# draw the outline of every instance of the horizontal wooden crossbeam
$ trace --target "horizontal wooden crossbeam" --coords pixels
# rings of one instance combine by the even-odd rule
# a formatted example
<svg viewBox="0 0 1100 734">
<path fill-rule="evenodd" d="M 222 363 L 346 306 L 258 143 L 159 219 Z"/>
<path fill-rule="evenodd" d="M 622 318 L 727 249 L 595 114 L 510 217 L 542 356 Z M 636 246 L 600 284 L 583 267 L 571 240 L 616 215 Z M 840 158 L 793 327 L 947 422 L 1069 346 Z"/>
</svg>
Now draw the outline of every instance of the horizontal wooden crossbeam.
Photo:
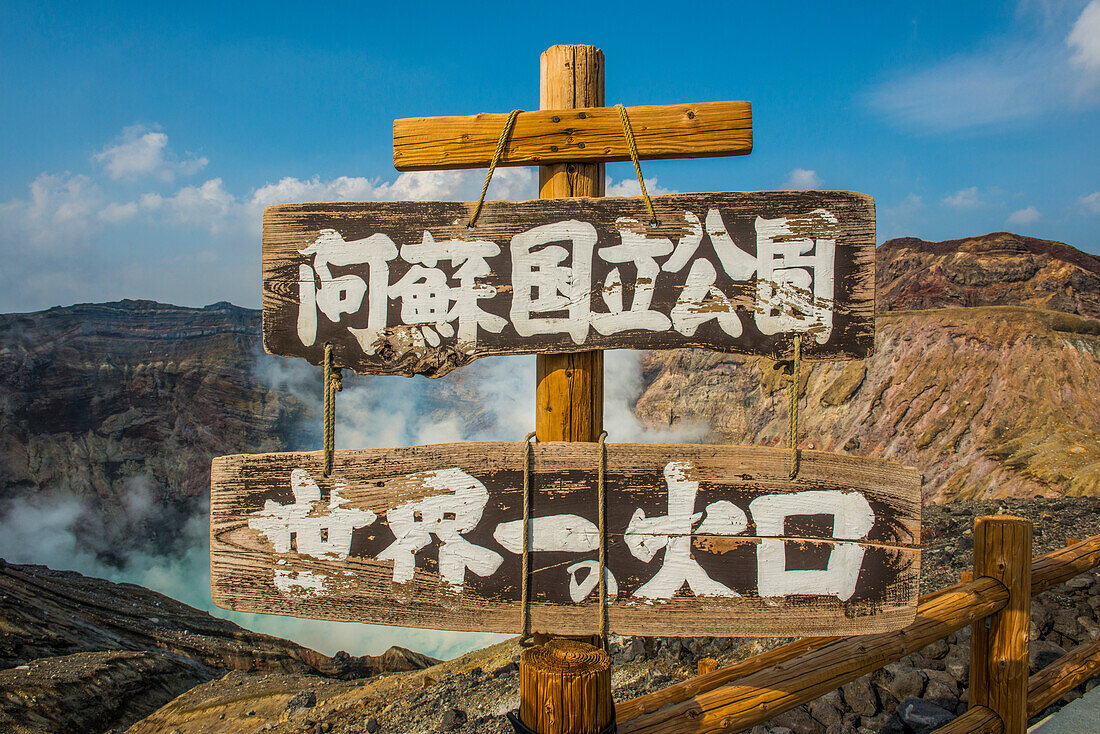
<svg viewBox="0 0 1100 734">
<path fill-rule="evenodd" d="M 751 104 L 745 100 L 626 108 L 641 159 L 698 158 L 749 154 L 752 150 Z M 564 110 L 546 110 L 520 113 L 498 166 L 540 165 L 564 162 L 606 162 L 631 160 L 619 114 L 613 106 Z M 394 123 L 394 165 L 397 170 L 406 171 L 487 167 L 491 161 L 508 114 L 480 114 L 471 116 L 396 119 Z"/>
</svg>

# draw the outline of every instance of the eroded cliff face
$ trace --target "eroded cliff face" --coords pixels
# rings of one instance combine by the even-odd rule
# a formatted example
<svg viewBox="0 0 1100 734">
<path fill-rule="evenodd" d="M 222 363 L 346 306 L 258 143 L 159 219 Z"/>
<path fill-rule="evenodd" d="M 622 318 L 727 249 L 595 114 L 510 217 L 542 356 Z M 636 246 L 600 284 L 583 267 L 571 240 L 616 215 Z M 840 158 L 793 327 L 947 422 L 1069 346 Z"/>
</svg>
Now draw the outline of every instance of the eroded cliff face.
<svg viewBox="0 0 1100 734">
<path fill-rule="evenodd" d="M 1100 495 L 1100 277 L 1100 260 L 1064 245 L 1002 233 L 936 244 L 913 239 L 889 241 L 878 250 L 878 306 L 875 353 L 864 362 L 805 364 L 802 372 L 800 446 L 896 460 L 919 468 L 925 476 L 924 496 L 928 502 L 1010 496 Z M 637 414 L 653 426 L 707 421 L 720 441 L 783 446 L 787 432 L 786 377 L 772 361 L 684 351 L 647 353 L 644 361 L 647 387 L 637 403 Z"/>
<path fill-rule="evenodd" d="M 236 670 L 255 675 L 280 675 L 315 678 L 321 681 L 362 679 L 384 672 L 419 670 L 439 661 L 403 648 L 392 647 L 382 655 L 357 657 L 342 653 L 330 657 L 290 641 L 250 631 L 145 588 L 34 566 L 0 563 L 0 693 L 0 730 L 34 732 L 106 731 L 135 722 L 195 685 Z"/>
<path fill-rule="evenodd" d="M 260 313 L 222 303 L 197 310 L 137 300 L 105 304 L 88 304 L 28 314 L 0 315 L 0 498 L 60 491 L 77 495 L 106 516 L 119 509 L 121 500 L 135 494 L 135 481 L 160 509 L 144 520 L 148 527 L 130 528 L 118 538 L 140 544 L 156 537 L 162 552 L 169 552 L 181 519 L 199 512 L 208 494 L 210 457 L 220 454 L 283 449 L 304 408 L 293 395 L 273 389 L 256 374 L 260 332 Z"/>
</svg>

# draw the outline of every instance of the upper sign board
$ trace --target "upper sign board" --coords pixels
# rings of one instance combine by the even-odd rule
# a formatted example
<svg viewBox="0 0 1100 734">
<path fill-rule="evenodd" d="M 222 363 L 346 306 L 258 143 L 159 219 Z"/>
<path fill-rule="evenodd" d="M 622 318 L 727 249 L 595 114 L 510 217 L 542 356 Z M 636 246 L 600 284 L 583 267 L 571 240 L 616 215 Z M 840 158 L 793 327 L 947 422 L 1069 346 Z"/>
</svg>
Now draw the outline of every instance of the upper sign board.
<svg viewBox="0 0 1100 734">
<path fill-rule="evenodd" d="M 643 198 L 563 199 L 486 203 L 474 229 L 467 226 L 475 204 L 459 202 L 397 202 L 290 204 L 267 208 L 263 228 L 263 319 L 265 348 L 271 353 L 322 362 L 325 343 L 332 343 L 337 364 L 360 373 L 440 376 L 478 357 L 502 354 L 567 352 L 618 348 L 659 349 L 692 347 L 781 358 L 792 354 L 792 340 L 801 334 L 807 359 L 864 358 L 873 347 L 875 214 L 871 197 L 850 192 L 780 192 L 683 194 L 652 197 L 659 223 L 650 227 Z"/>
<path fill-rule="evenodd" d="M 834 635 L 884 631 L 912 623 L 917 599 L 920 550 L 920 474 L 890 461 L 804 451 L 797 479 L 788 479 L 789 452 L 783 449 L 725 446 L 612 444 L 607 446 L 607 584 L 611 630 L 624 634 L 659 635 Z M 213 601 L 234 610 L 444 629 L 514 632 L 520 629 L 524 443 L 462 443 L 404 448 L 336 451 L 332 478 L 323 477 L 321 452 L 226 456 L 213 461 L 211 500 L 211 568 Z M 532 445 L 530 537 L 532 629 L 582 635 L 598 630 L 598 444 L 545 443 Z"/>
</svg>

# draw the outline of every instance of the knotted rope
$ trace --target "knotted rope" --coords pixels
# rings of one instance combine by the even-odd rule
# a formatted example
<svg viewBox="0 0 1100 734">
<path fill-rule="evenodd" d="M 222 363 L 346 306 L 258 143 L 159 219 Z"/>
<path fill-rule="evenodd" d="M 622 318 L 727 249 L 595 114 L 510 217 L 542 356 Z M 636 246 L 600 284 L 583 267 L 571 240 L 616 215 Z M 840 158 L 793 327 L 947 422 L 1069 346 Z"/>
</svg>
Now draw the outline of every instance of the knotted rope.
<svg viewBox="0 0 1100 734">
<path fill-rule="evenodd" d="M 607 431 L 602 431 L 599 438 L 600 455 L 597 492 L 598 504 L 598 528 L 600 536 L 599 554 L 598 558 L 600 619 L 600 633 L 601 643 L 605 651 L 608 649 L 609 623 L 607 602 L 606 565 L 607 545 L 606 488 L 607 445 L 606 445 Z"/>
<path fill-rule="evenodd" d="M 531 444 L 537 433 L 531 432 L 525 436 L 523 462 L 523 505 L 522 534 L 521 577 L 521 628 L 520 645 L 528 646 L 531 636 L 530 628 L 530 555 L 531 473 L 530 469 L 532 452 Z"/>
<path fill-rule="evenodd" d="M 516 118 L 521 111 L 517 109 L 510 112 L 502 130 L 481 191 L 477 204 L 468 224 L 468 228 L 472 229 L 475 225 L 477 219 L 481 212 L 490 183 L 496 167 L 502 155 L 515 123 Z"/>
<path fill-rule="evenodd" d="M 323 393 L 324 397 L 323 420 L 324 424 L 323 447 L 324 463 L 323 474 L 326 478 L 331 476 L 333 464 L 334 448 L 335 406 L 335 393 L 342 390 L 342 369 L 334 366 L 332 345 L 326 342 L 324 356 Z"/>
<path fill-rule="evenodd" d="M 797 476 L 800 457 L 797 447 L 798 417 L 798 407 L 800 388 L 801 354 L 802 335 L 797 335 L 794 340 L 794 348 L 791 379 L 789 390 L 788 423 L 788 446 L 791 450 L 789 476 L 792 480 Z"/>
<path fill-rule="evenodd" d="M 640 186 L 641 192 L 650 214 L 652 226 L 656 226 L 659 222 L 645 185 L 644 179 L 641 171 L 636 143 L 626 108 L 623 104 L 618 104 L 614 106 L 618 112 L 630 153 Z"/>
</svg>

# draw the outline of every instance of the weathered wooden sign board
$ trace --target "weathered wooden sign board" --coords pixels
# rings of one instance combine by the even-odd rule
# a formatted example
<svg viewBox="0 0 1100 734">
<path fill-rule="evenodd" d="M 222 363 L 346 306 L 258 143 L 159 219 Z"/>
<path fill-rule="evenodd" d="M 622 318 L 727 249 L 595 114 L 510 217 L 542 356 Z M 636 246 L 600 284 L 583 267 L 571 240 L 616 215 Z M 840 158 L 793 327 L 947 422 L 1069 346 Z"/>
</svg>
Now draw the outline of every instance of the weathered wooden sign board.
<svg viewBox="0 0 1100 734">
<path fill-rule="evenodd" d="M 266 209 L 263 230 L 263 320 L 265 349 L 273 354 L 322 362 L 326 342 L 332 344 L 337 364 L 361 373 L 439 376 L 480 356 L 621 348 L 654 349 L 688 347 L 780 357 L 790 356 L 794 336 L 803 335 L 803 354 L 810 359 L 864 358 L 873 347 L 875 212 L 870 196 L 848 192 L 775 192 L 682 194 L 652 197 L 660 224 L 652 227 L 642 198 L 585 198 L 486 203 L 474 229 L 466 227 L 475 204 L 459 202 L 400 202 L 289 204 Z"/>
<path fill-rule="evenodd" d="M 610 444 L 607 448 L 607 575 L 611 629 L 622 634 L 735 636 L 867 633 L 903 627 L 914 620 L 920 561 L 920 476 L 915 470 L 887 461 L 804 451 L 796 480 L 788 480 L 789 450 L 730 446 Z M 321 452 L 225 456 L 213 461 L 211 508 L 211 570 L 214 602 L 228 609 L 328 619 L 444 629 L 513 632 L 520 628 L 523 443 L 463 443 L 405 448 L 337 451 L 331 479 L 323 478 Z M 533 629 L 584 635 L 598 630 L 597 444 L 544 443 L 532 445 L 531 589 Z"/>
</svg>

